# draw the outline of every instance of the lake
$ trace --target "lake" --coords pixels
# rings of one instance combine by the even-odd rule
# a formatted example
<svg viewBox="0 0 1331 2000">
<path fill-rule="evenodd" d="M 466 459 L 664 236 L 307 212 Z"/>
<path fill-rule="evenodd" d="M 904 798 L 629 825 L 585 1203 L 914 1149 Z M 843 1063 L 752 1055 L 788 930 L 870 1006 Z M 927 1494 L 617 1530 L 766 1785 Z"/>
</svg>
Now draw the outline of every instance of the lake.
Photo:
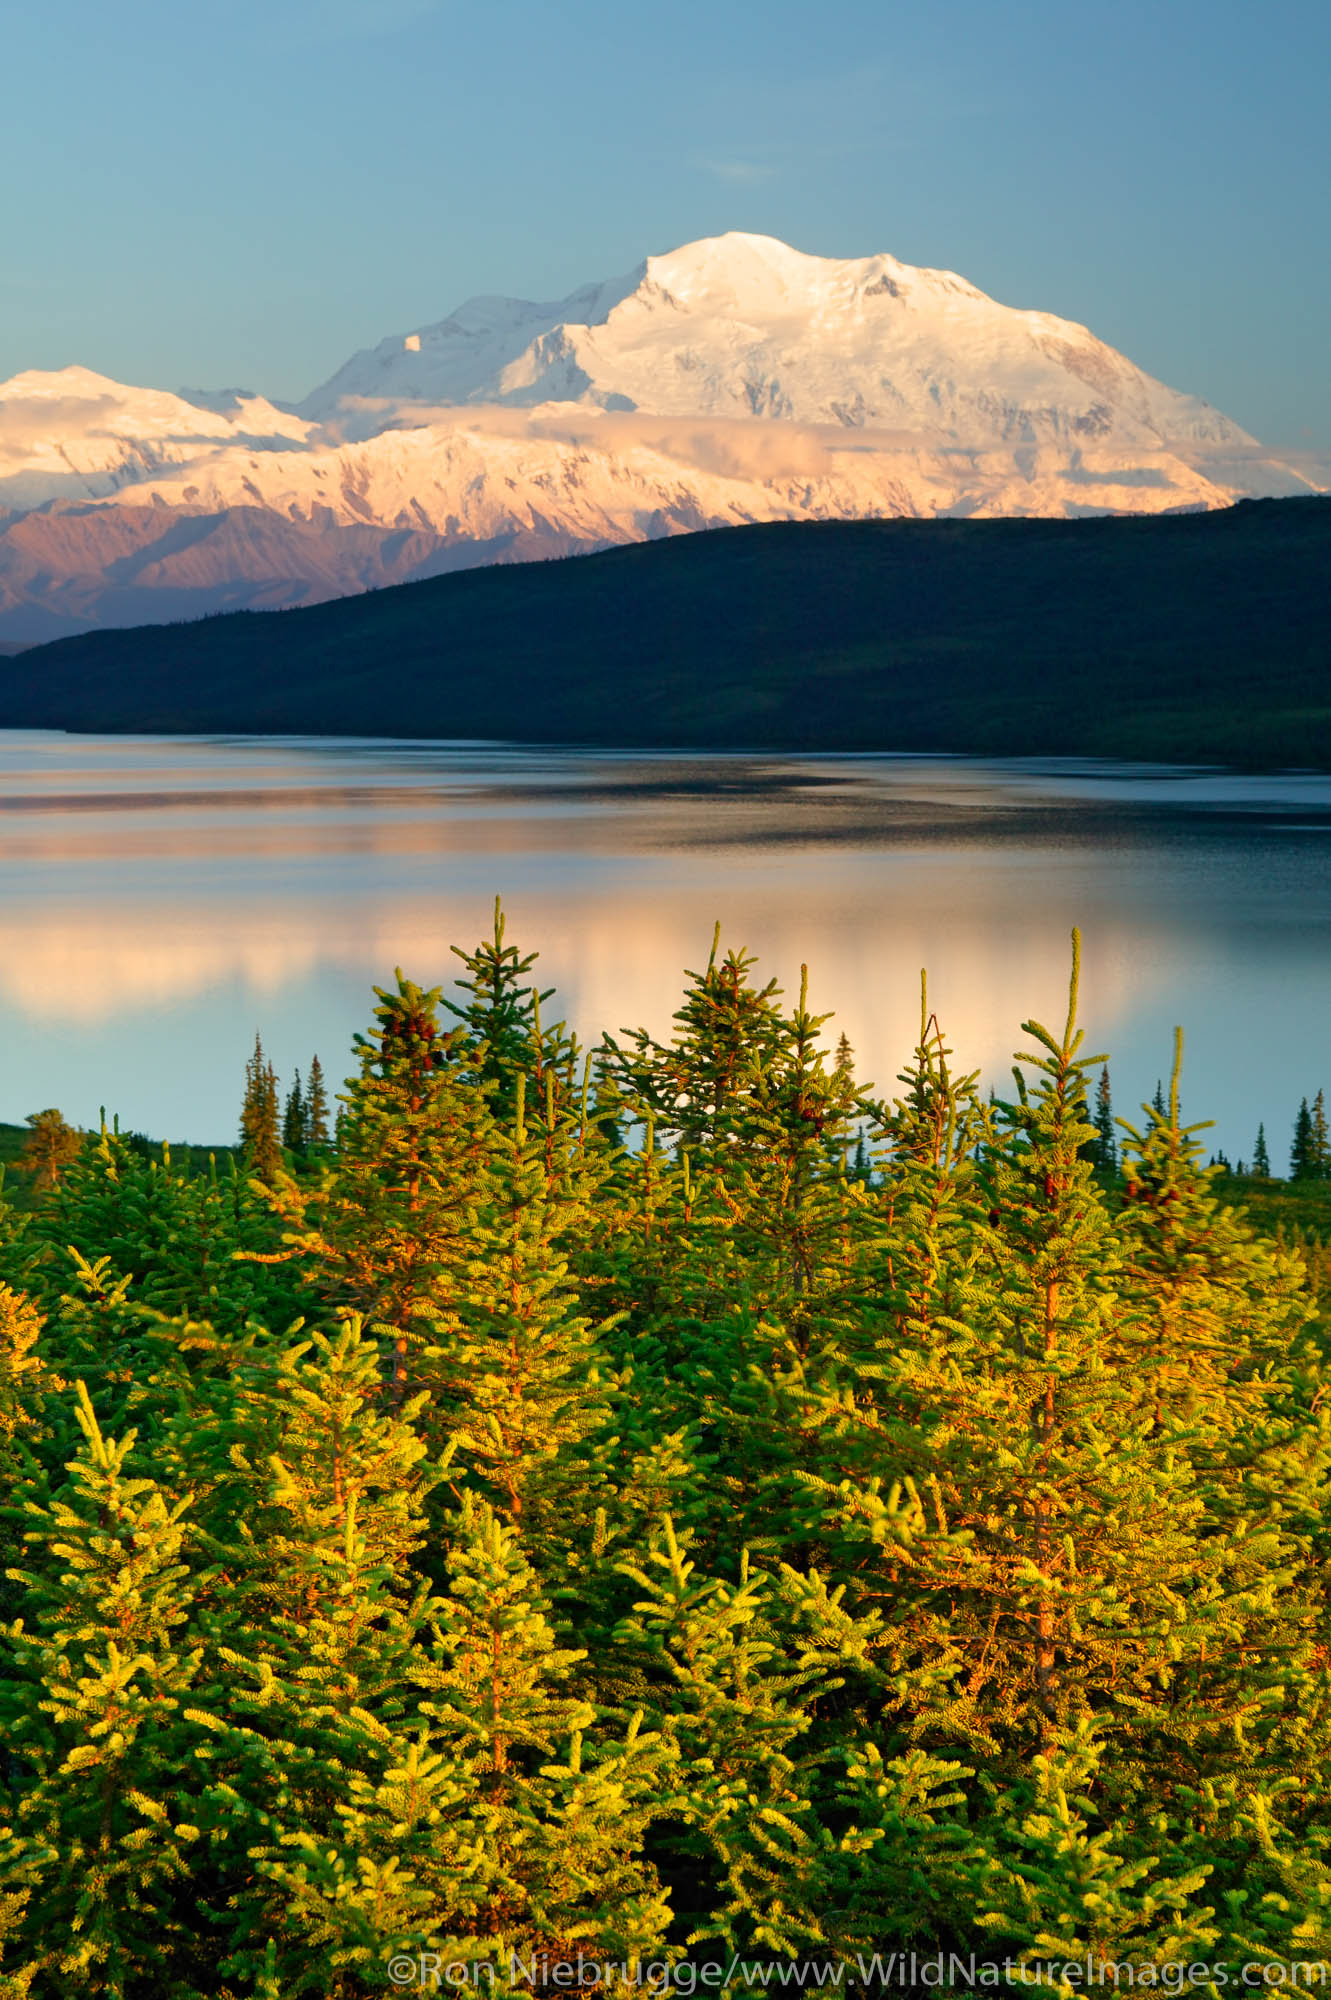
<svg viewBox="0 0 1331 2000">
<path fill-rule="evenodd" d="M 705 963 L 716 918 L 726 943 L 747 946 L 793 995 L 808 962 L 811 1004 L 851 1038 L 859 1076 L 887 1088 L 916 1039 L 920 967 L 957 1056 L 1003 1088 L 1024 1017 L 1062 1023 L 1072 924 L 1084 931 L 1083 1013 L 1090 1052 L 1109 1051 L 1116 1112 L 1128 1116 L 1168 1070 L 1173 1024 L 1186 1026 L 1185 1113 L 1219 1121 L 1211 1143 L 1248 1158 L 1260 1119 L 1280 1172 L 1299 1098 L 1331 1083 L 1331 777 L 1244 777 L 1161 767 L 909 757 L 610 755 L 485 745 L 312 739 L 139 739 L 0 732 L 0 1118 L 14 1123 L 48 1104 L 87 1124 L 104 1104 L 128 1127 L 196 1143 L 230 1141 L 256 1028 L 285 1085 L 316 1050 L 332 1078 L 346 1074 L 349 1043 L 396 964 L 425 985 L 451 979 L 450 944 L 474 944 L 502 894 L 512 941 L 535 951 L 564 1018 L 585 1038 L 638 1023 L 665 1031 L 687 967 Z"/>
</svg>

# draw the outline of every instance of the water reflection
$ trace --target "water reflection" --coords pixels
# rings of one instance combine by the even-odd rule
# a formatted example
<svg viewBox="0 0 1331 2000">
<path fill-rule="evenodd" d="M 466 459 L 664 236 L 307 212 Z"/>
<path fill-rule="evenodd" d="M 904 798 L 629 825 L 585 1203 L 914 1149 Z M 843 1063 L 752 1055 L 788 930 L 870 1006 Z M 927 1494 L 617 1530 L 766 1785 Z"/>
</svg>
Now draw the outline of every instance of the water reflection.
<svg viewBox="0 0 1331 2000">
<path fill-rule="evenodd" d="M 288 741 L 79 738 L 0 735 L 0 1009 L 6 1053 L 0 1116 L 13 1120 L 48 1102 L 85 1121 L 106 1101 L 132 1125 L 185 1137 L 225 1139 L 232 1129 L 243 1061 L 257 1025 L 284 1075 L 316 1049 L 334 1074 L 369 1005 L 368 987 L 400 963 L 418 980 L 447 980 L 457 965 L 448 948 L 481 935 L 496 891 L 580 1033 L 640 1022 L 662 1030 L 678 997 L 680 969 L 705 957 L 714 917 L 791 987 L 809 962 L 814 1005 L 835 1008 L 865 1074 L 886 1085 L 912 1042 L 921 964 L 958 1051 L 1001 1081 L 1026 1015 L 1061 1015 L 1071 924 L 1085 931 L 1087 1031 L 1112 1052 L 1116 1100 L 1123 1111 L 1155 1086 L 1175 1019 L 1189 1025 L 1188 1102 L 1223 1121 L 1217 1143 L 1246 1154 L 1262 1117 L 1278 1155 L 1299 1097 L 1324 1081 L 1331 783 L 1319 776 L 1260 779 L 1127 767 L 908 758 L 772 759 L 580 755 L 480 746 Z"/>
</svg>

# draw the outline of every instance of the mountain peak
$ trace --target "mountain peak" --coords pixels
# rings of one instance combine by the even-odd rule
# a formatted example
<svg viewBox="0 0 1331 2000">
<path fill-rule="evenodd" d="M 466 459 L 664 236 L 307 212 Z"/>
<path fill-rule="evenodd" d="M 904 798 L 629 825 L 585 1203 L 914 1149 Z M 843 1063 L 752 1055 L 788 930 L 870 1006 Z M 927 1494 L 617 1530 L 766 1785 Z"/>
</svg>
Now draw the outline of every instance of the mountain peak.
<svg viewBox="0 0 1331 2000">
<path fill-rule="evenodd" d="M 691 303 L 721 305 L 728 302 L 750 309 L 763 306 L 798 308 L 821 297 L 854 290 L 857 285 L 881 272 L 904 275 L 909 269 L 887 254 L 854 260 L 838 260 L 803 252 L 775 237 L 743 232 L 727 232 L 715 237 L 701 239 L 647 259 L 645 269 L 648 279 Z M 910 272 L 916 278 L 934 274 Z"/>
<path fill-rule="evenodd" d="M 445 319 L 357 355 L 301 407 L 303 415 L 359 438 L 422 421 L 421 406 L 581 404 L 595 409 L 680 417 L 759 418 L 917 434 L 929 442 L 971 448 L 1115 443 L 1136 448 L 1186 441 L 1245 446 L 1253 441 L 1199 400 L 1168 390 L 1073 321 L 1002 305 L 953 272 L 908 266 L 887 253 L 842 260 L 811 255 L 770 236 L 733 230 L 651 256 L 627 277 L 584 286 L 558 303 L 478 297 Z"/>
<path fill-rule="evenodd" d="M 649 277 L 658 281 L 671 277 L 678 283 L 721 284 L 726 290 L 739 293 L 772 285 L 806 285 L 817 280 L 817 273 L 834 268 L 833 261 L 801 252 L 776 237 L 732 230 L 713 237 L 699 239 L 647 258 L 645 268 Z"/>
</svg>

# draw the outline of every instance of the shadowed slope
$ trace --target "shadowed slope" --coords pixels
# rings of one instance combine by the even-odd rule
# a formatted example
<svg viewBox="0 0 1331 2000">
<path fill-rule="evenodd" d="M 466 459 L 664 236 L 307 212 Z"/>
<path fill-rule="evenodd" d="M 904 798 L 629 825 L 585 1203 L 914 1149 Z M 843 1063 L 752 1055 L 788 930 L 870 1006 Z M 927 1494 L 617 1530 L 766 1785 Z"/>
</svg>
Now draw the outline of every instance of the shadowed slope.
<svg viewBox="0 0 1331 2000">
<path fill-rule="evenodd" d="M 27 652 L 0 671 L 0 725 L 117 730 L 238 730 L 460 737 L 634 745 L 1080 754 L 1331 766 L 1331 707 L 1326 610 L 1331 560 L 1331 502 L 1250 502 L 1213 514 L 1059 522 L 1019 520 L 775 524 L 707 533 L 561 562 L 467 572 L 294 612 L 218 617 L 193 625 L 94 634 Z"/>
</svg>

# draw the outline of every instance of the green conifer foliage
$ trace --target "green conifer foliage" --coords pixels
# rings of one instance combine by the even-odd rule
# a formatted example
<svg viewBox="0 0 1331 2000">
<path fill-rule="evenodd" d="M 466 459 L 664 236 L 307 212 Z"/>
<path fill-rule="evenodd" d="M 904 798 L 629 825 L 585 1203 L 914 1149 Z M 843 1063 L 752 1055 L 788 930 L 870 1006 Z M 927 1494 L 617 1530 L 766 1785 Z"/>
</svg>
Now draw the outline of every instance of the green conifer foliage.
<svg viewBox="0 0 1331 2000">
<path fill-rule="evenodd" d="M 634 1031 L 625 1050 L 608 1035 L 603 1045 L 605 1067 L 641 1120 L 650 1113 L 659 1136 L 672 1138 L 698 1164 L 720 1165 L 745 1149 L 750 1103 L 786 1047 L 788 1036 L 775 979 L 758 988 L 750 978 L 756 962 L 745 951 L 729 951 L 718 965 L 721 926 L 718 922 L 705 972 L 686 974 L 691 983 L 675 1016 L 676 1032 L 670 1045 L 659 1044 L 644 1031 Z"/>
<path fill-rule="evenodd" d="M 922 979 L 920 1036 L 911 1066 L 900 1074 L 901 1095 L 877 1111 L 878 1171 L 869 1203 L 858 1210 L 857 1223 L 866 1245 L 858 1255 L 840 1333 L 816 1375 L 806 1370 L 786 1384 L 786 1402 L 802 1402 L 808 1455 L 794 1509 L 820 1556 L 841 1581 L 858 1574 L 854 1599 L 866 1611 L 878 1592 L 876 1544 L 912 1538 L 921 1519 L 917 1494 L 900 1486 L 901 1465 L 885 1426 L 932 1389 L 899 1382 L 903 1356 L 925 1355 L 927 1369 L 949 1367 L 948 1342 L 970 1346 L 974 1322 L 990 1307 L 991 1280 L 984 1266 L 984 1225 L 990 1199 L 981 1181 L 976 1149 L 992 1125 L 977 1096 L 977 1073 L 954 1075 L 945 1039 Z M 808 1515 L 815 1493 L 819 1502 L 816 1528 Z"/>
<path fill-rule="evenodd" d="M 25 1448 L 43 1428 L 45 1397 L 63 1386 L 58 1377 L 54 1377 L 36 1347 L 44 1322 L 32 1299 L 0 1282 L 0 1492 L 10 1490 L 31 1463 Z"/>
<path fill-rule="evenodd" d="M 704 974 L 691 974 L 673 1043 L 664 1047 L 641 1033 L 627 1052 L 607 1040 L 605 1066 L 646 1139 L 637 1169 L 636 1230 L 618 1245 L 633 1275 L 619 1291 L 639 1345 L 647 1333 L 670 1377 L 666 1405 L 683 1424 L 700 1419 L 718 1493 L 725 1492 L 732 1512 L 726 1538 L 762 1547 L 765 1465 L 783 1452 L 767 1384 L 791 1371 L 798 1379 L 830 1336 L 853 1271 L 855 1233 L 866 1190 L 845 1171 L 859 1099 L 849 1071 L 829 1065 L 818 1039 L 826 1018 L 809 1012 L 806 984 L 791 1016 L 783 1013 L 774 981 L 758 989 L 750 982 L 753 961 L 741 951 L 718 963 L 719 937 Z M 661 1134 L 673 1144 L 673 1154 L 657 1150 Z"/>
<path fill-rule="evenodd" d="M 103 1126 L 28 1223 L 9 1263 L 48 1320 L 47 1343 L 55 1366 L 87 1382 L 102 1421 L 116 1428 L 133 1408 L 138 1423 L 155 1379 L 226 1368 L 228 1345 L 252 1319 L 287 1324 L 309 1304 L 297 1273 L 281 1261 L 280 1229 L 266 1201 L 238 1174 L 209 1172 L 186 1179 L 170 1159 L 145 1160 L 120 1134 Z"/>
<path fill-rule="evenodd" d="M 264 1055 L 260 1035 L 256 1033 L 254 1050 L 246 1065 L 245 1087 L 240 1120 L 240 1144 L 243 1162 L 251 1175 L 269 1185 L 274 1180 L 282 1165 L 279 1132 L 279 1097 L 276 1073 Z"/>
<path fill-rule="evenodd" d="M 1128 1282 L 1138 1294 L 1124 1322 L 1139 1343 L 1127 1378 L 1133 1392 L 1151 1397 L 1151 1422 L 1174 1436 L 1191 1461 L 1201 1508 L 1197 1535 L 1222 1582 L 1227 1608 L 1198 1671 L 1186 1756 L 1176 1766 L 1181 1784 L 1209 1780 L 1199 1812 L 1186 1815 L 1193 1853 L 1208 1851 L 1197 1825 L 1227 1824 L 1236 1848 L 1251 1840 L 1275 1800 L 1256 1777 L 1278 1790 L 1281 1772 L 1298 1785 L 1298 1808 L 1276 1807 L 1271 1824 L 1288 1817 L 1316 1848 L 1325 1804 L 1321 1780 L 1294 1779 L 1294 1773 L 1321 1773 L 1327 1762 L 1326 1588 L 1324 1518 L 1330 1462 L 1326 1418 L 1318 1410 L 1323 1365 L 1318 1344 L 1304 1334 L 1315 1307 L 1300 1258 L 1262 1240 L 1218 1200 L 1190 1132 L 1177 1126 L 1177 1089 L 1172 1091 L 1170 1118 L 1124 1140 L 1129 1199 L 1122 1221 Z M 1247 1867 L 1277 1898 L 1284 1893 L 1274 1847 L 1262 1835 Z M 1171 1769 L 1172 1751 L 1157 1743 L 1151 1760 L 1158 1773 Z M 1267 1651 L 1256 1634 L 1278 1620 L 1279 1646 Z M 1313 1898 L 1325 1918 L 1325 1874 Z M 1244 1757 L 1234 1757 L 1235 1736 L 1247 1745 Z"/>
<path fill-rule="evenodd" d="M 952 1939 L 983 1961 L 1012 1962 L 1011 1984 L 1037 1984 L 1033 1968 L 1024 1975 L 1014 1968 L 1054 1962 L 1133 1963 L 1157 1965 L 1164 1959 L 1209 1960 L 1220 1935 L 1204 1897 L 1206 1868 L 1180 1869 L 1174 1855 L 1125 1853 L 1121 1827 L 1105 1823 L 1093 1802 L 1102 1752 L 1088 1726 L 1051 1754 L 1038 1756 L 1003 1789 L 988 1786 L 982 1811 L 967 1810 L 973 1768 L 915 1751 L 886 1760 L 872 1743 L 849 1758 L 846 1779 L 838 1789 L 838 1832 L 822 1856 L 820 1894 L 831 1939 L 843 1956 L 881 1954 L 885 1944 L 936 1953 L 941 1939 Z"/>
<path fill-rule="evenodd" d="M 274 1353 L 256 1350 L 245 1369 L 227 1423 L 231 1494 L 226 1530 L 235 1538 L 225 1557 L 235 1574 L 234 1600 L 242 1605 L 252 1589 L 288 1617 L 313 1616 L 327 1604 L 339 1632 L 352 1627 L 337 1608 L 354 1505 L 356 1535 L 366 1542 L 376 1574 L 404 1598 L 413 1594 L 413 1558 L 424 1540 L 423 1501 L 442 1473 L 428 1464 L 427 1446 L 414 1429 L 424 1398 L 381 1411 L 378 1344 L 359 1318 L 350 1317 L 331 1336 L 316 1332 Z"/>
<path fill-rule="evenodd" d="M 772 1581 L 741 1558 L 737 1583 L 699 1576 L 667 1517 L 645 1567 L 623 1566 L 640 1595 L 614 1637 L 643 1663 L 650 1719 L 675 1747 L 691 1785 L 677 1812 L 684 1832 L 671 1843 L 677 1852 L 696 1858 L 719 1882 L 720 1894 L 687 1941 L 720 1940 L 728 1947 L 794 1953 L 820 1940 L 808 1883 L 815 1852 L 803 1776 L 790 1752 L 810 1726 L 810 1686 L 823 1678 L 811 1668 L 784 1669 Z"/>
<path fill-rule="evenodd" d="M 892 1430 L 901 1471 L 910 1471 L 931 1533 L 909 1559 L 954 1606 L 936 1641 L 956 1671 L 938 1719 L 954 1742 L 959 1729 L 1023 1754 L 1044 1753 L 1125 1670 L 1121 1641 L 1124 1624 L 1154 1622 L 1145 1601 L 1184 1565 L 1183 1541 L 1168 1468 L 1141 1465 L 1141 1441 L 1118 1420 L 1115 1386 L 1102 1354 L 1107 1281 L 1115 1263 L 1107 1212 L 1083 1148 L 1095 1134 L 1086 1117 L 1084 1075 L 1101 1058 L 1082 1057 L 1076 1019 L 1078 944 L 1076 937 L 1069 1017 L 1060 1038 L 1033 1021 L 1035 1092 L 1030 1095 L 1019 1071 L 1017 1102 L 998 1108 L 1000 1135 L 987 1150 L 981 1180 L 988 1208 L 986 1257 L 963 1309 L 902 1358 L 901 1376 L 911 1377 L 911 1431 Z M 1105 1462 L 1105 1435 L 1115 1436 L 1116 1454 Z"/>
<path fill-rule="evenodd" d="M 799 1002 L 784 1026 L 784 1043 L 778 1059 L 756 1083 L 741 1146 L 750 1156 L 738 1184 L 746 1254 L 771 1270 L 771 1304 L 783 1307 L 797 1346 L 805 1349 L 813 1332 L 814 1301 L 830 1279 L 839 1285 L 847 1250 L 848 1197 L 843 1168 L 851 1121 L 860 1104 L 850 1071 L 829 1065 L 817 1041 L 829 1016 L 809 1012 L 807 967 L 802 967 Z"/>
<path fill-rule="evenodd" d="M 15 1966 L 15 1952 L 22 1949 L 20 1933 L 36 1865 L 31 1855 L 8 1829 L 0 1828 L 0 1879 L 11 1886 L 0 1891 L 0 2000 L 28 2000 L 37 1970 L 30 1960 L 26 1967 L 6 1971 L 4 1961 L 8 1958 L 11 1966 Z"/>
<path fill-rule="evenodd" d="M 1254 1148 L 1252 1171 L 1254 1179 L 1269 1179 L 1271 1174 L 1269 1155 L 1264 1132 L 1264 1125 L 1260 1123 Z"/>
<path fill-rule="evenodd" d="M 437 1304 L 428 1292 L 417 1304 L 418 1374 L 431 1388 L 434 1407 L 427 1424 L 446 1423 L 456 1460 L 508 1522 L 522 1526 L 532 1551 L 556 1563 L 605 1493 L 588 1440 L 607 1423 L 608 1369 L 593 1322 L 581 1311 L 564 1246 L 586 1227 L 602 1175 L 598 1160 L 585 1146 L 585 1126 L 576 1107 L 560 1106 L 553 1071 L 547 1068 L 544 1102 L 527 1109 L 525 1074 L 518 1073 L 510 1126 L 494 1131 L 479 1179 L 467 1293 L 459 1302 L 451 1285 Z"/>
<path fill-rule="evenodd" d="M 419 1339 L 417 1311 L 427 1301 L 435 1314 L 448 1311 L 461 1296 L 474 1245 L 476 1201 L 485 1169 L 492 1125 L 478 1059 L 462 1028 L 446 1033 L 439 1023 L 440 990 L 422 990 L 398 972 L 396 992 L 377 989 L 376 1030 L 356 1037 L 360 1073 L 349 1085 L 334 1171 L 326 1183 L 308 1193 L 288 1192 L 276 1205 L 289 1222 L 292 1253 L 317 1270 L 320 1286 L 334 1308 L 355 1310 L 388 1332 L 392 1344 L 395 1393 L 406 1394 L 411 1373 L 409 1350 Z"/>
<path fill-rule="evenodd" d="M 1312 1121 L 1307 1099 L 1301 1100 L 1295 1123 L 1290 1160 L 1290 1179 L 1298 1181 L 1313 1178 L 1312 1135 Z"/>
<path fill-rule="evenodd" d="M 305 1144 L 312 1151 L 324 1151 L 330 1144 L 329 1106 L 323 1070 L 317 1053 L 311 1059 L 307 1079 L 304 1104 L 305 1112 Z"/>
<path fill-rule="evenodd" d="M 1055 1752 L 1035 1759 L 1032 1768 L 996 1797 L 981 1840 L 968 1847 L 954 1844 L 944 1894 L 945 1917 L 954 1923 L 976 1909 L 988 1953 L 1020 1960 L 1107 1963 L 1195 1962 L 1209 1960 L 1219 1935 L 1204 1894 L 1208 1869 L 1182 1866 L 1161 1840 L 1155 1853 L 1125 1852 L 1120 1829 L 1107 1823 L 1092 1802 L 1103 1757 L 1091 1731 L 1085 1728 Z"/>
<path fill-rule="evenodd" d="M 747 1219 L 750 1203 L 733 1192 L 771 1141 L 765 1115 L 777 1091 L 790 1038 L 775 980 L 760 988 L 751 983 L 754 962 L 746 952 L 731 952 L 718 964 L 719 924 L 706 971 L 687 975 L 691 982 L 675 1018 L 678 1029 L 670 1045 L 659 1044 L 644 1032 L 636 1032 L 627 1051 L 607 1036 L 602 1049 L 603 1072 L 609 1085 L 619 1092 L 629 1125 L 645 1135 L 641 1176 L 641 1248 L 670 1226 L 673 1161 L 684 1174 L 680 1192 L 696 1218 L 709 1205 L 721 1230 Z"/>
<path fill-rule="evenodd" d="M 1331 1139 L 1329 1135 L 1324 1092 L 1319 1088 L 1310 1111 L 1308 1150 L 1308 1177 L 1319 1180 L 1326 1179 L 1331 1173 Z"/>
<path fill-rule="evenodd" d="M 1117 1144 L 1108 1066 L 1104 1065 L 1096 1089 L 1093 1123 L 1097 1134 L 1093 1147 L 1094 1164 L 1103 1174 L 1114 1175 L 1118 1162 Z"/>
<path fill-rule="evenodd" d="M 1118 1261 L 1107 1209 L 1083 1149 L 1093 1133 L 1085 1112 L 1085 1073 L 1099 1058 L 1082 1057 L 1076 1019 L 1077 956 L 1075 942 L 1072 1002 L 1061 1037 L 1030 1021 L 1036 1086 L 1000 1108 L 976 1189 L 986 1209 L 969 1269 L 948 1249 L 955 1276 L 945 1312 L 914 1311 L 898 1320 L 900 1350 L 882 1361 L 880 1464 L 905 1480 L 916 1511 L 903 1541 L 865 1512 L 862 1534 L 883 1540 L 887 1564 L 856 1578 L 857 1598 L 884 1621 L 878 1657 L 900 1687 L 915 1683 L 916 1729 L 939 1747 L 982 1745 L 997 1768 L 1013 1774 L 1032 1754 L 1047 1755 L 1091 1713 L 1115 1712 L 1122 1728 L 1152 1707 L 1152 1687 L 1166 1666 L 1181 1593 L 1206 1570 L 1191 1539 L 1201 1509 L 1190 1474 L 1124 1403 L 1114 1364 L 1111 1284 Z"/>
<path fill-rule="evenodd" d="M 1168 1110 L 1163 1114 L 1144 1106 L 1150 1123 L 1141 1131 L 1123 1122 L 1124 1206 L 1120 1223 L 1127 1286 L 1136 1293 L 1137 1310 L 1122 1316 L 1123 1337 L 1132 1347 L 1131 1391 L 1157 1431 L 1176 1421 L 1196 1422 L 1203 1414 L 1207 1432 L 1198 1444 L 1203 1463 L 1228 1450 L 1228 1433 L 1266 1399 L 1266 1377 L 1273 1358 L 1282 1355 L 1309 1315 L 1298 1264 L 1257 1241 L 1251 1228 L 1219 1201 L 1212 1187 L 1218 1170 L 1203 1168 L 1198 1133 L 1207 1128 L 1179 1124 L 1179 1083 L 1184 1039 L 1179 1029 Z"/>
<path fill-rule="evenodd" d="M 436 1644 L 420 1682 L 429 1697 L 421 1705 L 444 1743 L 462 1759 L 471 1775 L 490 1853 L 493 1885 L 484 1920 L 494 1945 L 527 1953 L 540 1948 L 556 1963 L 577 1953 L 623 1961 L 656 1952 L 664 1936 L 669 1911 L 643 1847 L 652 1820 L 677 1802 L 664 1782 L 673 1760 L 671 1748 L 636 1715 L 618 1730 L 597 1722 L 595 1708 L 565 1690 L 582 1655 L 558 1645 L 546 1601 L 517 1541 L 484 1501 L 467 1496 L 451 1527 L 448 1600 L 436 1609 Z"/>
<path fill-rule="evenodd" d="M 186 1941 L 178 1892 L 189 1879 L 199 1838 L 190 1776 L 192 1732 L 182 1712 L 197 1679 L 200 1651 L 189 1634 L 191 1591 L 181 1552 L 186 1500 L 169 1503 L 152 1479 L 131 1476 L 132 1432 L 120 1444 L 103 1438 L 81 1384 L 77 1414 L 85 1442 L 63 1487 L 40 1479 L 27 1497 L 29 1567 L 8 1572 L 25 1590 L 21 1616 L 3 1630 L 6 1671 L 0 1678 L 0 1729 L 22 1786 L 11 1824 L 40 1862 L 21 1930 L 30 1963 L 70 1990 L 121 1996 L 141 1991 L 174 1943 Z"/>
<path fill-rule="evenodd" d="M 470 952 L 452 948 L 466 970 L 457 983 L 471 997 L 463 1007 L 444 1000 L 445 1009 L 464 1024 L 469 1043 L 477 1050 L 481 1073 L 490 1089 L 496 1114 L 502 1121 L 513 1117 L 519 1077 L 533 1097 L 544 1097 L 547 1070 L 554 1070 L 557 1090 L 561 1096 L 570 1089 L 577 1064 L 577 1045 L 558 1024 L 553 1031 L 541 1029 L 541 1007 L 554 997 L 554 988 L 541 990 L 536 983 L 523 984 L 538 958 L 506 942 L 506 921 L 499 897 L 495 901 L 493 935 Z"/>
<path fill-rule="evenodd" d="M 240 1870 L 250 1886 L 232 1902 L 226 1963 L 233 1973 L 256 1976 L 270 1937 L 279 1939 L 278 1971 L 294 1982 L 339 1974 L 344 1933 L 327 1929 L 322 1895 L 307 1891 L 310 1871 L 329 1842 L 338 1844 L 356 1758 L 377 1740 L 405 1754 L 394 1727 L 409 1705 L 408 1685 L 429 1604 L 412 1567 L 424 1536 L 423 1500 L 439 1473 L 426 1465 L 426 1447 L 411 1426 L 420 1402 L 380 1414 L 378 1343 L 353 1319 L 333 1337 L 319 1335 L 284 1351 L 273 1367 L 254 1357 L 219 1440 L 197 1422 L 184 1455 L 198 1462 L 211 1486 L 202 1503 L 205 1547 L 227 1583 L 202 1616 L 208 1677 L 220 1689 L 215 1704 L 193 1718 L 210 1739 L 200 1821 L 224 1870 Z"/>
<path fill-rule="evenodd" d="M 295 1073 L 293 1084 L 285 1103 L 282 1128 L 282 1144 L 288 1152 L 300 1154 L 304 1152 L 308 1143 L 306 1107 L 299 1069 Z"/>
<path fill-rule="evenodd" d="M 618 1730 L 598 1723 L 594 1709 L 566 1688 L 581 1655 L 558 1646 L 546 1603 L 514 1535 L 470 1495 L 449 1523 L 449 1593 L 412 1611 L 430 1616 L 431 1642 L 414 1650 L 413 1694 L 392 1705 L 369 1703 L 313 1711 L 308 1699 L 292 1714 L 321 1726 L 320 1755 L 302 1760 L 300 1743 L 284 1743 L 274 1777 L 289 1825 L 277 1838 L 278 1819 L 258 1819 L 263 1844 L 252 1848 L 263 1906 L 251 1935 L 276 1922 L 294 1945 L 277 1953 L 277 1970 L 322 1992 L 351 1971 L 375 1987 L 393 1955 L 427 1952 L 493 1967 L 495 1991 L 513 1991 L 510 1954 L 554 1968 L 577 1958 L 632 1960 L 660 1948 L 669 1912 L 642 1848 L 653 1818 L 672 1803 L 664 1784 L 673 1753 L 635 1717 Z M 227 1959 L 233 1971 L 258 1969 L 258 1942 Z M 309 1772 L 302 1813 L 293 1814 L 303 1763 Z M 270 1712 L 280 1703 L 281 1673 L 265 1690 Z M 338 1774 L 329 1809 L 329 1767 Z"/>
</svg>

